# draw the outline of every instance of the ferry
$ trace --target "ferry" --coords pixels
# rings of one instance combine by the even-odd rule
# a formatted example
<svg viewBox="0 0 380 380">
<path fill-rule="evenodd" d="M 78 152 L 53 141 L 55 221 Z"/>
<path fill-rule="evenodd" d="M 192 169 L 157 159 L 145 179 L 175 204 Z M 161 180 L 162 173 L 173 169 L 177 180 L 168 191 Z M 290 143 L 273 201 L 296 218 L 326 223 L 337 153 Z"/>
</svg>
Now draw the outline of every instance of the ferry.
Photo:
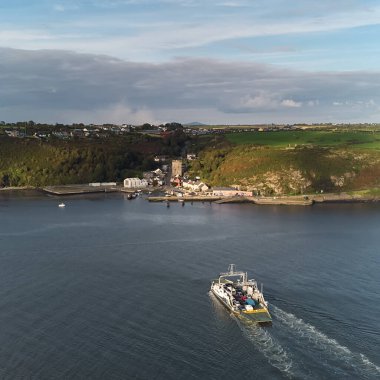
<svg viewBox="0 0 380 380">
<path fill-rule="evenodd" d="M 219 278 L 212 281 L 211 287 L 211 291 L 226 308 L 235 314 L 257 323 L 271 324 L 272 318 L 269 312 L 268 303 L 265 301 L 262 288 L 259 290 L 257 282 L 253 279 L 248 279 L 247 272 L 237 271 L 234 264 L 229 264 L 228 272 L 220 273 Z"/>
</svg>

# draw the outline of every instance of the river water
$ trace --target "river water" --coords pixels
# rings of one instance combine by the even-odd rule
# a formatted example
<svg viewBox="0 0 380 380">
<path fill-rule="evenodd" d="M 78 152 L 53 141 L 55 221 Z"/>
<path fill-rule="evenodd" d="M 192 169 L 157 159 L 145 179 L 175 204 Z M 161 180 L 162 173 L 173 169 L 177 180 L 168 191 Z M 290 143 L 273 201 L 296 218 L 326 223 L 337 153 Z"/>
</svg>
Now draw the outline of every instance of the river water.
<svg viewBox="0 0 380 380">
<path fill-rule="evenodd" d="M 195 203 L 191 205 L 150 203 L 143 199 L 128 200 L 121 194 L 82 196 L 65 198 L 66 208 L 60 209 L 56 198 L 32 194 L 0 194 L 0 379 L 233 379 L 376 379 L 380 378 L 380 254 L 380 204 L 318 205 L 311 207 L 291 207 Z M 231 262 L 264 284 L 264 291 L 272 312 L 273 326 L 264 328 L 244 322 L 229 314 L 209 292 L 210 280 L 226 269 Z"/>
</svg>

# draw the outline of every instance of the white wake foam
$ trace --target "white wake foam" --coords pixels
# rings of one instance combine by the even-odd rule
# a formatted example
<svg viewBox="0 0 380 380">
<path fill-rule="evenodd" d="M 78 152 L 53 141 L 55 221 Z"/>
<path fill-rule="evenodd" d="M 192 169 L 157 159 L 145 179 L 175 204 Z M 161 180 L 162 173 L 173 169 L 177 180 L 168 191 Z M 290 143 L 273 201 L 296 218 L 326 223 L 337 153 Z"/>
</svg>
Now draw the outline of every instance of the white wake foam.
<svg viewBox="0 0 380 380">
<path fill-rule="evenodd" d="M 296 377 L 296 369 L 290 356 L 286 350 L 281 345 L 266 329 L 261 327 L 257 324 L 244 321 L 240 321 L 238 317 L 235 318 L 240 328 L 243 333 L 265 357 L 271 365 L 279 370 L 284 374 L 290 378 Z"/>
<path fill-rule="evenodd" d="M 288 328 L 289 335 L 293 336 L 304 341 L 306 351 L 310 345 L 318 349 L 318 351 L 324 354 L 331 365 L 340 367 L 356 374 L 360 378 L 377 378 L 380 374 L 380 367 L 373 363 L 363 354 L 350 351 L 348 348 L 340 344 L 334 339 L 329 337 L 310 324 L 306 323 L 301 319 L 290 313 L 284 311 L 277 307 L 272 305 L 272 311 L 273 315 L 276 319 L 275 323 L 279 322 Z"/>
<path fill-rule="evenodd" d="M 269 364 L 276 368 L 285 376 L 289 378 L 306 379 L 318 379 L 319 375 L 341 376 L 340 378 L 375 379 L 380 378 L 380 367 L 373 363 L 363 354 L 353 352 L 325 334 L 312 325 L 305 322 L 301 319 L 271 304 L 273 320 L 273 328 L 262 327 L 255 323 L 230 314 L 236 321 L 243 334 L 267 360 Z M 307 364 L 311 361 L 319 368 L 318 373 Z"/>
</svg>

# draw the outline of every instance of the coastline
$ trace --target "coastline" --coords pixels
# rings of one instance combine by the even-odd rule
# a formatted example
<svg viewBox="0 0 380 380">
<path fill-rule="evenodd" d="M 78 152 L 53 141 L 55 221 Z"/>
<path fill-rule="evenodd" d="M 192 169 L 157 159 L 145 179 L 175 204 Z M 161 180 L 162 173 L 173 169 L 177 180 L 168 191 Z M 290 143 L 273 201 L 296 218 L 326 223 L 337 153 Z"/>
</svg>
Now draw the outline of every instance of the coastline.
<svg viewBox="0 0 380 380">
<path fill-rule="evenodd" d="M 309 194 L 302 195 L 285 195 L 268 197 L 258 196 L 237 196 L 229 197 L 217 196 L 199 195 L 178 197 L 176 196 L 147 196 L 146 199 L 150 202 L 176 202 L 180 201 L 189 202 L 213 202 L 218 204 L 235 203 L 250 203 L 258 205 L 276 205 L 299 206 L 310 206 L 314 204 L 329 203 L 363 203 L 380 202 L 380 195 L 369 195 L 364 192 L 361 194 L 350 194 L 343 192 L 341 193 Z M 75 185 L 67 185 L 39 187 L 28 186 L 18 187 L 10 187 L 0 188 L 1 193 L 33 190 L 55 196 L 65 196 L 85 194 L 108 193 L 130 193 L 135 191 L 121 186 L 102 186 L 96 187 L 85 184 L 77 184 Z"/>
<path fill-rule="evenodd" d="M 372 196 L 355 196 L 344 193 L 340 194 L 331 193 L 323 195 L 293 196 L 260 197 L 220 197 L 200 196 L 178 197 L 174 196 L 168 197 L 160 196 L 162 197 L 147 197 L 148 201 L 153 202 L 163 202 L 167 201 L 172 202 L 177 202 L 180 200 L 187 202 L 199 201 L 206 202 L 213 202 L 218 204 L 235 203 L 250 203 L 258 205 L 274 205 L 297 206 L 312 206 L 313 204 L 330 203 L 359 203 L 380 202 L 380 197 Z"/>
</svg>

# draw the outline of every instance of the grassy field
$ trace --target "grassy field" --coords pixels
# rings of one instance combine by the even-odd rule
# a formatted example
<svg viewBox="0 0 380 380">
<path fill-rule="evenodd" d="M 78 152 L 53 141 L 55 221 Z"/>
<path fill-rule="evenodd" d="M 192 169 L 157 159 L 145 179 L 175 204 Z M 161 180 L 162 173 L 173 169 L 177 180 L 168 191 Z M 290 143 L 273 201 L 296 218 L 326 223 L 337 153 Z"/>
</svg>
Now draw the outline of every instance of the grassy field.
<svg viewBox="0 0 380 380">
<path fill-rule="evenodd" d="M 307 145 L 333 147 L 349 147 L 367 149 L 375 149 L 380 150 L 380 131 L 375 133 L 359 131 L 320 131 L 279 131 L 277 132 L 255 132 L 233 133 L 227 134 L 226 137 L 229 142 L 239 145 L 245 144 L 250 145 L 261 145 L 281 148 L 292 147 L 302 145 Z"/>
</svg>

